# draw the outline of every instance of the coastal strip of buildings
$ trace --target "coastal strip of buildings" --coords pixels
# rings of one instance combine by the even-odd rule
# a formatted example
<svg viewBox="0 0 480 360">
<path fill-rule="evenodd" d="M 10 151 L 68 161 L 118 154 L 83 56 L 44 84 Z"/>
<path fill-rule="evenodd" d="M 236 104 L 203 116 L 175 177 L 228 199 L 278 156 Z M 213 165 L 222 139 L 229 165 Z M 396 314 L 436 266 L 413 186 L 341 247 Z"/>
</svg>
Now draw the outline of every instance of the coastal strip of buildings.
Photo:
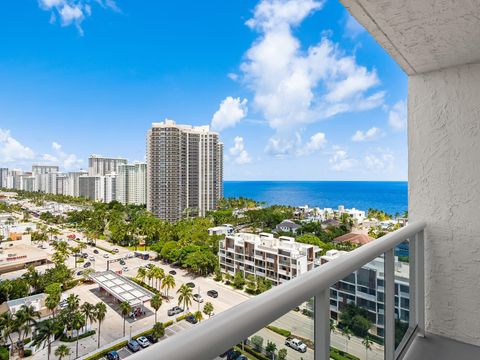
<svg viewBox="0 0 480 360">
<path fill-rule="evenodd" d="M 153 123 L 147 134 L 146 155 L 147 162 L 136 162 L 130 165 L 127 159 L 123 158 L 93 155 L 88 158 L 88 169 L 62 173 L 57 165 L 33 164 L 30 172 L 17 169 L 0 168 L 0 188 L 57 194 L 81 197 L 100 202 L 118 201 L 124 204 L 146 205 L 149 211 L 163 220 L 172 221 L 195 216 L 204 216 L 208 211 L 216 209 L 218 202 L 223 195 L 223 144 L 219 139 L 218 133 L 210 131 L 209 126 L 178 125 L 172 119 L 159 123 Z"/>
</svg>

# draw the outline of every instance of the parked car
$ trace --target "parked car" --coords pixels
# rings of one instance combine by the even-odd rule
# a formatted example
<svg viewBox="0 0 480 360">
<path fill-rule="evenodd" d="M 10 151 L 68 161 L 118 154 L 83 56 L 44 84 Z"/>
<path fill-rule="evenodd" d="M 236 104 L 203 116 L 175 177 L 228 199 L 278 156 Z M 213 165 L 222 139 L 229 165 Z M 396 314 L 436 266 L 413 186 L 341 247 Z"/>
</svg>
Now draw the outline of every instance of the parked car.
<svg viewBox="0 0 480 360">
<path fill-rule="evenodd" d="M 120 358 L 117 352 L 115 351 L 110 351 L 109 353 L 108 351 L 106 358 L 107 356 L 107 360 L 119 360 Z"/>
<path fill-rule="evenodd" d="M 106 253 L 102 256 L 105 258 L 109 258 L 109 254 Z"/>
<path fill-rule="evenodd" d="M 195 284 L 192 282 L 190 282 L 186 284 L 188 287 L 193 288 L 195 287 Z"/>
<path fill-rule="evenodd" d="M 77 276 L 81 276 L 83 273 L 83 271 L 78 271 L 77 274 Z"/>
<path fill-rule="evenodd" d="M 122 259 L 119 261 L 120 265 L 125 265 L 126 264 L 124 260 Z"/>
<path fill-rule="evenodd" d="M 113 253 L 118 253 L 119 251 L 119 249 L 117 248 L 115 248 L 111 250 Z"/>
<path fill-rule="evenodd" d="M 190 316 L 185 317 L 185 320 L 190 323 L 193 324 L 195 324 L 199 321 L 192 315 L 188 315 Z"/>
<path fill-rule="evenodd" d="M 89 261 L 93 261 L 91 262 L 95 261 L 95 257 L 91 256 L 89 259 Z"/>
<path fill-rule="evenodd" d="M 136 352 L 140 350 L 140 346 L 138 342 L 135 340 L 130 340 L 127 344 L 127 346 L 132 352 Z"/>
<path fill-rule="evenodd" d="M 99 251 L 96 249 L 95 249 L 93 251 L 95 254 L 99 254 Z"/>
<path fill-rule="evenodd" d="M 128 272 L 129 270 L 130 269 L 126 266 L 125 265 L 122 269 L 123 272 Z"/>
<path fill-rule="evenodd" d="M 158 338 L 150 334 L 151 335 L 147 335 L 146 337 L 148 341 L 152 344 L 156 343 L 158 342 Z"/>
<path fill-rule="evenodd" d="M 136 340 L 142 348 L 145 348 L 149 346 L 150 344 L 150 343 L 146 337 L 144 336 L 142 336 L 136 339 Z"/>
<path fill-rule="evenodd" d="M 291 337 L 287 337 L 287 338 L 285 341 L 285 345 L 293 349 L 302 353 L 305 353 L 307 350 L 307 346 L 300 340 L 296 338 Z"/>
<path fill-rule="evenodd" d="M 227 353 L 227 360 L 238 360 L 241 355 L 242 354 L 238 351 L 236 351 L 232 350 Z"/>
<path fill-rule="evenodd" d="M 177 273 L 175 270 L 171 270 L 170 272 L 169 270 L 169 274 L 174 275 L 178 274 Z"/>
<path fill-rule="evenodd" d="M 213 298 L 217 298 L 218 296 L 218 292 L 215 290 L 209 290 L 208 292 L 207 290 L 207 295 Z"/>
<path fill-rule="evenodd" d="M 82 257 L 85 259 L 89 258 L 88 257 L 88 253 L 82 253 Z"/>
<path fill-rule="evenodd" d="M 90 262 L 86 262 L 83 266 L 85 268 L 87 268 L 91 266 L 91 263 Z"/>
<path fill-rule="evenodd" d="M 167 316 L 173 316 L 183 312 L 184 310 L 184 309 L 178 306 L 176 306 L 168 310 L 167 314 L 169 315 Z"/>
<path fill-rule="evenodd" d="M 199 303 L 203 303 L 204 299 L 203 298 L 200 294 L 194 294 L 193 296 L 193 300 Z"/>
</svg>

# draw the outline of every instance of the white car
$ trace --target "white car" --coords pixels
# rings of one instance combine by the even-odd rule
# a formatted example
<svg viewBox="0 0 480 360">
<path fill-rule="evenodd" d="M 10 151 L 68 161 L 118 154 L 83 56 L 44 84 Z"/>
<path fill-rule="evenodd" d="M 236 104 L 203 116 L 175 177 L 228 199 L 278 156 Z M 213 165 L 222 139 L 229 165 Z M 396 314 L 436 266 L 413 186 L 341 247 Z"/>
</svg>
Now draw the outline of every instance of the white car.
<svg viewBox="0 0 480 360">
<path fill-rule="evenodd" d="M 146 337 L 142 336 L 136 339 L 136 340 L 142 348 L 145 348 L 149 346 L 150 344 L 150 343 Z"/>
<path fill-rule="evenodd" d="M 95 261 L 95 257 L 91 256 L 89 259 L 89 261 Z"/>
<path fill-rule="evenodd" d="M 105 258 L 109 258 L 109 254 L 106 253 L 102 256 Z"/>
<path fill-rule="evenodd" d="M 199 303 L 203 303 L 204 299 L 203 298 L 200 294 L 194 294 L 193 296 L 193 300 Z"/>
<path fill-rule="evenodd" d="M 128 272 L 129 270 L 130 269 L 126 266 L 125 265 L 122 269 L 123 272 Z"/>
</svg>

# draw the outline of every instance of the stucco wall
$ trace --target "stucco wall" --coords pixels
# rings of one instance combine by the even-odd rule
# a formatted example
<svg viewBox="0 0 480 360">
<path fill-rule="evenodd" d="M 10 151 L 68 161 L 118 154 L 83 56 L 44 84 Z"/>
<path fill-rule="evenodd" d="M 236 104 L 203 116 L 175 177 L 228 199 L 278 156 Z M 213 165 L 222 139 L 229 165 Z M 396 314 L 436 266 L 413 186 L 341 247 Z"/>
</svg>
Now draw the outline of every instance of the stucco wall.
<svg viewBox="0 0 480 360">
<path fill-rule="evenodd" d="M 411 220 L 424 220 L 428 222 L 426 249 L 426 309 L 427 331 L 446 336 L 465 342 L 480 345 L 480 64 L 462 66 L 409 77 L 409 214 Z"/>
</svg>

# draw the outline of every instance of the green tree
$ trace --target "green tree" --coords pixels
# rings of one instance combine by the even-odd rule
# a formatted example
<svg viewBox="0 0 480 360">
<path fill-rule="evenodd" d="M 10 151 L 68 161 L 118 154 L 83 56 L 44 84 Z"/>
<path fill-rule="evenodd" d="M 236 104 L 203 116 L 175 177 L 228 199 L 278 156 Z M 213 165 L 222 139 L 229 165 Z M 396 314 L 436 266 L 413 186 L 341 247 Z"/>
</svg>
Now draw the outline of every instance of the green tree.
<svg viewBox="0 0 480 360">
<path fill-rule="evenodd" d="M 287 349 L 285 348 L 283 348 L 278 351 L 278 360 L 286 360 L 287 358 Z"/>
<path fill-rule="evenodd" d="M 262 337 L 258 335 L 253 335 L 250 340 L 254 348 L 257 352 L 261 352 L 263 348 L 263 341 L 264 341 L 263 337 Z"/>
<path fill-rule="evenodd" d="M 96 306 L 87 302 L 85 302 L 81 305 L 80 310 L 81 313 L 85 318 L 86 325 L 88 325 L 88 321 L 90 321 L 92 325 L 94 323 L 92 322 L 96 320 Z"/>
<path fill-rule="evenodd" d="M 195 319 L 200 322 L 203 320 L 203 316 L 201 311 L 196 311 L 194 314 Z"/>
<path fill-rule="evenodd" d="M 192 289 L 185 284 L 184 284 L 177 290 L 178 298 L 178 305 L 183 307 L 188 310 L 192 303 L 192 299 L 193 297 L 192 293 Z"/>
<path fill-rule="evenodd" d="M 243 289 L 243 288 L 245 284 L 245 280 L 243 274 L 243 272 L 239 271 L 238 270 L 235 274 L 233 282 L 233 286 L 237 289 Z"/>
<path fill-rule="evenodd" d="M 120 308 L 123 318 L 123 336 L 125 336 L 126 317 L 127 317 L 128 315 L 132 310 L 132 308 L 128 301 L 123 301 L 125 302 L 120 303 Z"/>
<path fill-rule="evenodd" d="M 210 302 L 206 302 L 203 308 L 203 312 L 210 318 L 212 313 L 213 313 L 214 309 L 213 304 Z"/>
<path fill-rule="evenodd" d="M 160 295 L 158 294 L 156 294 L 151 298 L 150 303 L 150 304 L 155 311 L 155 323 L 157 323 L 157 313 L 162 304 L 162 299 Z"/>
<path fill-rule="evenodd" d="M 363 339 L 362 344 L 364 345 L 366 353 L 366 360 L 368 360 L 368 351 L 373 349 L 372 348 L 373 341 L 372 341 L 370 336 L 368 335 Z"/>
<path fill-rule="evenodd" d="M 345 326 L 341 328 L 341 335 L 345 337 L 346 339 L 345 345 L 346 349 L 345 351 L 348 353 L 348 348 L 349 340 L 351 339 L 352 333 L 349 327 L 347 326 Z"/>
<path fill-rule="evenodd" d="M 14 317 L 10 312 L 7 312 L 0 315 L 0 333 L 5 344 L 9 341 L 12 346 L 10 346 L 10 349 L 13 350 L 13 344 L 12 335 L 17 331 L 16 324 Z"/>
<path fill-rule="evenodd" d="M 152 336 L 158 339 L 164 336 L 165 332 L 164 326 L 163 323 L 159 322 L 156 322 L 153 327 L 152 334 Z"/>
<path fill-rule="evenodd" d="M 137 271 L 136 278 L 137 279 L 143 282 L 144 282 L 147 275 L 147 270 L 143 267 L 139 267 Z"/>
<path fill-rule="evenodd" d="M 266 349 L 265 349 L 267 354 L 270 358 L 274 358 L 273 357 L 275 353 L 276 349 L 277 348 L 275 343 L 270 341 L 267 341 Z"/>
<path fill-rule="evenodd" d="M 105 318 L 107 311 L 107 307 L 104 302 L 99 302 L 95 305 L 96 311 L 96 317 L 98 321 L 98 338 L 97 343 L 98 349 L 100 346 L 100 341 L 101 325 L 103 321 Z"/>
<path fill-rule="evenodd" d="M 86 322 L 85 316 L 81 313 L 77 311 L 75 312 L 74 312 L 71 319 L 72 329 L 77 331 L 76 332 L 76 358 L 78 358 L 79 334 L 80 330 L 81 329 L 85 326 Z"/>
<path fill-rule="evenodd" d="M 36 332 L 33 339 L 35 345 L 42 344 L 46 344 L 48 349 L 47 355 L 47 359 L 50 360 L 52 338 L 58 336 L 64 330 L 60 323 L 56 320 L 50 319 L 40 322 L 38 322 L 36 328 Z"/>
<path fill-rule="evenodd" d="M 62 344 L 56 349 L 54 353 L 56 357 L 60 360 L 66 357 L 70 356 L 70 350 L 67 345 Z"/>
<path fill-rule="evenodd" d="M 162 280 L 162 284 L 161 288 L 164 289 L 166 289 L 166 295 L 168 299 L 168 296 L 169 290 L 173 289 L 175 286 L 175 279 L 172 275 L 169 274 Z"/>
</svg>

